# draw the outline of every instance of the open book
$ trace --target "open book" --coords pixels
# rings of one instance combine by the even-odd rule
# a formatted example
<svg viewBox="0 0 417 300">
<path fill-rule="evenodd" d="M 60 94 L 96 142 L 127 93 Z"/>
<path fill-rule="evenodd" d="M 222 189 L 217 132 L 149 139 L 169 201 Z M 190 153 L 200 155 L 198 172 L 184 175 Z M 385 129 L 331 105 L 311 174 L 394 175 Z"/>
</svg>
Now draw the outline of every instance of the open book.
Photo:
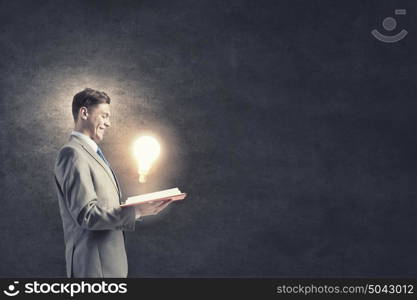
<svg viewBox="0 0 417 300">
<path fill-rule="evenodd" d="M 120 205 L 120 207 L 124 207 L 128 206 L 137 205 L 152 201 L 156 201 L 171 200 L 173 201 L 182 200 L 186 197 L 187 193 L 183 193 L 177 188 L 171 188 L 173 189 L 169 189 L 151 193 L 145 194 L 140 195 L 132 197 L 129 197 L 124 204 Z"/>
</svg>

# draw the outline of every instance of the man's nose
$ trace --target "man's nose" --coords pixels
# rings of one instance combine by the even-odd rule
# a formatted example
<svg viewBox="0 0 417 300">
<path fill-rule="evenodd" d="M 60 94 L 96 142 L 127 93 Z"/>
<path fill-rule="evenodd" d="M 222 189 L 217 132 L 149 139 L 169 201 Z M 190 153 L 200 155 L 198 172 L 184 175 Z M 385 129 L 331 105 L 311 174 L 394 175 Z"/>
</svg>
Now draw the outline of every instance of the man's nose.
<svg viewBox="0 0 417 300">
<path fill-rule="evenodd" d="M 111 127 L 111 123 L 110 120 L 106 120 L 108 121 L 105 121 L 104 125 L 107 127 Z"/>
</svg>

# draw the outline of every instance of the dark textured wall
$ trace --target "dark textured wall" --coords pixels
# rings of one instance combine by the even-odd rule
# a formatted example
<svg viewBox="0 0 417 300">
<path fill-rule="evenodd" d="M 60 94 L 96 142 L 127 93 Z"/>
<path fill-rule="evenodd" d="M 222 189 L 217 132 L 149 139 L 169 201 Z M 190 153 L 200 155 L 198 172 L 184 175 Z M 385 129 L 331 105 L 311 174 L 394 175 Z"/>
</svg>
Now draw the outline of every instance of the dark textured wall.
<svg viewBox="0 0 417 300">
<path fill-rule="evenodd" d="M 416 30 L 417 4 L 413 1 L 293 1 L 0 1 L 0 95 L 1 149 L 0 276 L 65 276 L 64 246 L 62 228 L 53 182 L 53 165 L 58 149 L 67 139 L 72 128 L 71 97 L 86 86 L 106 91 L 112 99 L 112 125 L 101 147 L 119 176 L 125 196 L 177 186 L 190 194 L 184 202 L 173 204 L 160 215 L 147 218 L 126 236 L 130 276 L 417 276 L 417 224 L 416 95 L 417 55 Z M 144 132 L 152 132 L 163 142 L 163 154 L 148 184 L 139 187 L 130 147 L 134 138 Z M 407 8 L 407 16 L 395 16 L 399 29 L 406 28 L 410 34 L 403 40 L 394 44 L 380 43 L 369 34 L 372 28 L 382 29 L 381 22 L 397 8 Z"/>
</svg>

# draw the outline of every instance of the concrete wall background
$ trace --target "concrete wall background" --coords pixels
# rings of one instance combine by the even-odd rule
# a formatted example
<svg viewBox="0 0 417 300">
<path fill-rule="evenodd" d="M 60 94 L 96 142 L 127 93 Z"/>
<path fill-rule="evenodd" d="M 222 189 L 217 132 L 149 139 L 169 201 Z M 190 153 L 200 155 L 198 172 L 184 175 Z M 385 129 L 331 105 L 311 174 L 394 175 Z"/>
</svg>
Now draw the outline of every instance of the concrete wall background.
<svg viewBox="0 0 417 300">
<path fill-rule="evenodd" d="M 57 150 L 67 139 L 72 128 L 71 101 L 74 94 L 87 86 L 106 91 L 112 99 L 113 126 L 101 147 L 119 176 L 125 196 L 177 186 L 190 194 L 186 201 L 173 205 L 159 216 L 146 218 L 133 233 L 127 233 L 129 276 L 250 276 L 416 276 L 417 185 L 416 100 L 416 1 L 261 1 L 202 1 L 0 1 L 0 88 L 1 195 L 0 226 L 0 276 L 65 276 L 64 248 L 61 223 L 53 182 L 53 166 Z M 143 186 L 137 184 L 136 170 L 129 147 L 136 136 L 149 131 L 161 138 L 164 151 L 149 183 Z M 405 28 L 411 33 L 397 44 L 384 44 L 372 38 L 370 29 L 382 29 L 381 22 L 387 15 L 397 18 L 398 29 Z M 393 16 L 396 8 L 407 8 L 407 16 Z"/>
</svg>

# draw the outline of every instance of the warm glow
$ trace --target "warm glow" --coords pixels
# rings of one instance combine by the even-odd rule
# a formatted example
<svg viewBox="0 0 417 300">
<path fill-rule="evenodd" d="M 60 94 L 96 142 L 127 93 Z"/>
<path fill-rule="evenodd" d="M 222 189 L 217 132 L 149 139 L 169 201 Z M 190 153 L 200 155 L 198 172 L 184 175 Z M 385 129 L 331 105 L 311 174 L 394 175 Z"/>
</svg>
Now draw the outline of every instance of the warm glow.
<svg viewBox="0 0 417 300">
<path fill-rule="evenodd" d="M 151 167 L 154 162 L 158 157 L 160 153 L 160 146 L 158 142 L 155 138 L 148 136 L 142 136 L 135 142 L 134 149 L 134 153 L 138 163 L 139 182 L 146 182 L 146 177 L 148 174 Z"/>
</svg>

